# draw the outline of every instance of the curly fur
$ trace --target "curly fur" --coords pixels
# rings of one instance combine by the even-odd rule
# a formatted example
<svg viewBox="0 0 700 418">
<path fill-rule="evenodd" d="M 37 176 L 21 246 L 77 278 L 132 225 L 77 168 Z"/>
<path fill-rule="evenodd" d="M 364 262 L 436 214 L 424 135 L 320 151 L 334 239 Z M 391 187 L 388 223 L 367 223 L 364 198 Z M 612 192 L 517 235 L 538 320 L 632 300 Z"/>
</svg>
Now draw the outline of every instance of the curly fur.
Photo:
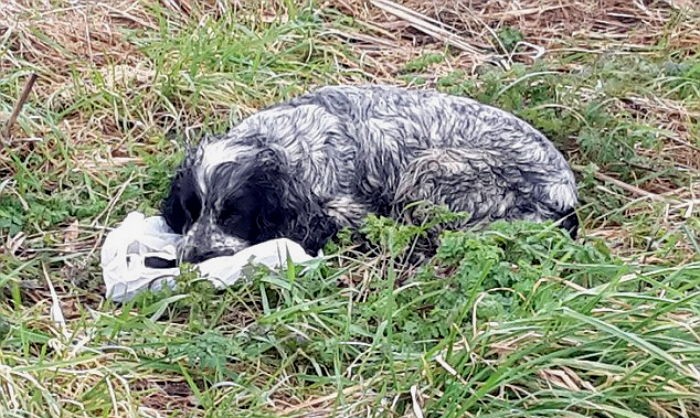
<svg viewBox="0 0 700 418">
<path fill-rule="evenodd" d="M 536 129 L 509 113 L 467 98 L 448 95 L 430 90 L 412 90 L 387 86 L 333 86 L 322 88 L 265 109 L 245 119 L 224 135 L 206 138 L 195 148 L 190 150 L 172 182 L 170 192 L 163 205 L 163 214 L 173 231 L 187 235 L 182 250 L 182 259 L 195 262 L 217 255 L 232 254 L 248 246 L 278 237 L 286 237 L 299 242 L 310 252 L 315 253 L 343 227 L 357 227 L 369 213 L 398 218 L 409 203 L 421 201 L 443 204 L 455 211 L 468 212 L 472 217 L 462 226 L 475 228 L 496 220 L 528 219 L 534 221 L 556 220 L 575 237 L 579 226 L 574 211 L 577 202 L 576 181 L 562 154 Z"/>
</svg>

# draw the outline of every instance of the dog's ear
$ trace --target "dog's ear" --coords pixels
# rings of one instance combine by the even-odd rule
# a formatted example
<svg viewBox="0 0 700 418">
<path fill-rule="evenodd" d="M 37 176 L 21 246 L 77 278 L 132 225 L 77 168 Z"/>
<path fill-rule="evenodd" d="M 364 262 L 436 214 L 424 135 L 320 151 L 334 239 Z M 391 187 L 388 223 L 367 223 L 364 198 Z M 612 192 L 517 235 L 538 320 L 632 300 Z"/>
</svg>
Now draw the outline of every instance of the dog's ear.
<svg viewBox="0 0 700 418">
<path fill-rule="evenodd" d="M 304 236 L 296 239 L 306 251 L 311 255 L 315 255 L 325 246 L 327 242 L 337 234 L 341 229 L 337 222 L 331 217 L 320 210 L 310 217 L 308 229 L 310 231 Z"/>
<path fill-rule="evenodd" d="M 234 180 L 237 186 L 230 197 L 225 201 L 220 218 L 224 221 L 224 229 L 254 244 L 277 238 L 285 237 L 299 243 L 308 251 L 315 254 L 338 229 L 333 219 L 324 212 L 320 206 L 317 198 L 303 178 L 296 177 L 296 171 L 285 158 L 284 153 L 268 148 L 264 148 L 256 153 L 245 168 L 239 168 L 234 176 L 231 171 L 221 170 L 221 181 L 228 185 Z"/>
<path fill-rule="evenodd" d="M 162 204 L 161 209 L 162 214 L 167 224 L 175 233 L 182 234 L 198 219 L 201 213 L 201 203 L 199 195 L 197 191 L 196 183 L 193 172 L 190 168 L 180 168 L 171 181 L 169 192 Z"/>
<path fill-rule="evenodd" d="M 257 225 L 260 232 L 261 241 L 284 236 L 301 244 L 304 249 L 315 255 L 339 229 L 337 222 L 324 211 L 317 199 L 303 179 L 296 178 L 293 167 L 290 167 L 280 154 L 268 149 L 257 154 L 255 169 L 252 173 L 249 182 L 250 190 L 257 196 L 258 208 Z"/>
<path fill-rule="evenodd" d="M 289 169 L 278 155 L 270 149 L 266 149 L 257 154 L 255 165 L 250 170 L 250 176 L 248 180 L 248 189 L 250 194 L 254 195 L 257 202 L 254 217 L 256 224 L 263 239 L 271 239 L 274 232 L 285 228 L 297 215 L 297 198 L 291 189 L 293 185 Z"/>
<path fill-rule="evenodd" d="M 180 199 L 180 187 L 179 174 L 176 174 L 170 183 L 170 188 L 167 195 L 161 205 L 161 209 L 162 215 L 168 225 L 175 233 L 182 234 L 186 221 L 186 214 Z"/>
</svg>

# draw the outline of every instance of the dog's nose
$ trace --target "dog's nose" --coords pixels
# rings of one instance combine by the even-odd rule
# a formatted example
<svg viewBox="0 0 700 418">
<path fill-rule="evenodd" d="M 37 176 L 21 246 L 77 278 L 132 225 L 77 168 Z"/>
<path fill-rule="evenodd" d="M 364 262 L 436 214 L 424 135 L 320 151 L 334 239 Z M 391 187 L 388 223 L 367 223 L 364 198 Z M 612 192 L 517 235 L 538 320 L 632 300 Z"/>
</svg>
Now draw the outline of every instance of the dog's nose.
<svg viewBox="0 0 700 418">
<path fill-rule="evenodd" d="M 186 262 L 192 264 L 199 263 L 208 259 L 221 255 L 221 254 L 215 251 L 206 250 L 202 251 L 194 247 L 182 253 L 180 258 L 182 262 Z"/>
<path fill-rule="evenodd" d="M 206 248 L 186 239 L 183 242 L 178 250 L 178 255 L 179 261 L 193 264 L 198 263 L 214 257 L 220 254 L 216 251 Z"/>
<path fill-rule="evenodd" d="M 180 262 L 195 263 L 199 263 L 215 257 L 233 255 L 242 248 L 243 241 L 225 235 L 211 225 L 196 224 L 183 238 L 179 243 L 177 250 L 178 258 Z"/>
</svg>

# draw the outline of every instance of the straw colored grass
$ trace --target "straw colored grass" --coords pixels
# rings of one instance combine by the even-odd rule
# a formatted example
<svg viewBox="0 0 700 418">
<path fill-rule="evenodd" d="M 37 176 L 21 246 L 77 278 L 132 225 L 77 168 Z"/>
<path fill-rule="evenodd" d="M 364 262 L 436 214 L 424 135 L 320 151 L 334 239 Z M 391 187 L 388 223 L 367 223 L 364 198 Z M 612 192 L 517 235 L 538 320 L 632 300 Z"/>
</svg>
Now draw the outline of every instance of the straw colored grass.
<svg viewBox="0 0 700 418">
<path fill-rule="evenodd" d="M 6 126 L 31 73 L 39 77 L 0 148 L 0 417 L 184 416 L 289 417 L 700 417 L 700 140 L 700 16 L 691 1 L 517 1 L 331 0 L 308 3 L 288 1 L 75 1 L 11 0 L 0 3 L 0 129 Z M 421 231 L 379 219 L 368 219 L 363 248 L 343 234 L 326 251 L 330 258 L 304 271 L 296 268 L 278 273 L 260 272 L 223 292 L 215 292 L 184 271 L 179 287 L 119 306 L 104 300 L 98 254 L 104 235 L 131 210 L 155 214 L 185 143 L 222 130 L 260 108 L 323 84 L 381 82 L 467 95 L 516 113 L 546 133 L 572 162 L 580 184 L 582 237 L 575 243 L 547 225 L 499 225 L 481 234 L 447 234 L 437 256 L 418 267 L 403 264 Z"/>
</svg>

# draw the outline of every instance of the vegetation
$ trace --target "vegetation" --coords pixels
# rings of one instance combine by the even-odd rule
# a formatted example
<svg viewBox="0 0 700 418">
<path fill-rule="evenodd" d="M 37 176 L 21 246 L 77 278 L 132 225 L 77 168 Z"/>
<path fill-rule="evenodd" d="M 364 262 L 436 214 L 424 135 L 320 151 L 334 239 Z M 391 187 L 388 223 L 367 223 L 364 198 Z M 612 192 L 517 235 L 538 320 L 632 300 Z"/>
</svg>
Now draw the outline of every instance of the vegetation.
<svg viewBox="0 0 700 418">
<path fill-rule="evenodd" d="M 688 1 L 632 2 L 536 1 L 498 2 L 347 0 L 307 3 L 284 0 L 255 2 L 123 0 L 112 2 L 9 0 L 0 5 L 0 125 L 5 126 L 31 72 L 39 76 L 23 109 L 0 148 L 0 417 L 157 416 L 258 417 L 700 417 L 700 84 L 700 17 Z M 371 217 L 360 234 L 367 243 L 361 250 L 345 232 L 327 248 L 327 259 L 277 272 L 261 270 L 225 291 L 213 291 L 191 270 L 184 271 L 175 290 L 144 294 L 123 306 L 104 300 L 98 251 L 105 234 L 133 209 L 154 215 L 186 141 L 195 142 L 206 132 L 219 132 L 258 109 L 323 84 L 373 82 L 425 87 L 468 96 L 510 110 L 546 133 L 572 162 L 580 182 L 582 237 L 575 242 L 548 224 L 496 224 L 482 233 L 446 232 L 436 255 L 418 267 L 402 262 L 426 229 Z"/>
</svg>

